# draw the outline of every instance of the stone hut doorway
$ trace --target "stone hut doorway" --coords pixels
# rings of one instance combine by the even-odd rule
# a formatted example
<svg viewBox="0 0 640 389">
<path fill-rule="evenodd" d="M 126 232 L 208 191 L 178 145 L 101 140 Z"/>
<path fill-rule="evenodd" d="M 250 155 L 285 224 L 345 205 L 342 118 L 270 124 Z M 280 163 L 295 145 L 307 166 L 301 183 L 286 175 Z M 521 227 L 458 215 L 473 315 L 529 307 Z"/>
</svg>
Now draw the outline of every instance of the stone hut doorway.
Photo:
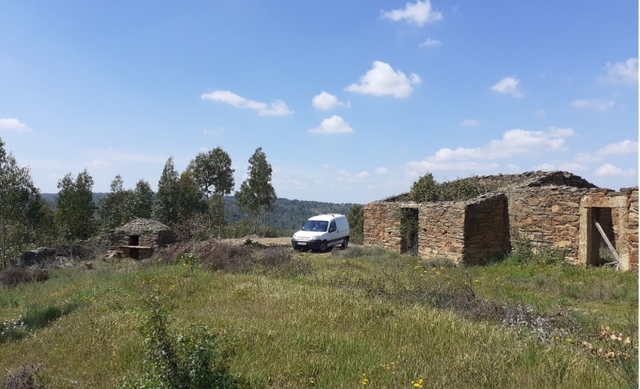
<svg viewBox="0 0 640 389">
<path fill-rule="evenodd" d="M 418 234 L 419 226 L 419 209 L 417 207 L 403 207 L 399 209 L 401 215 L 400 220 L 401 252 L 415 256 L 419 255 L 418 245 L 419 237 L 418 239 L 419 233 Z"/>
<path fill-rule="evenodd" d="M 139 235 L 129 235 L 128 240 L 128 245 L 131 246 L 139 246 Z"/>
<path fill-rule="evenodd" d="M 615 250 L 619 260 L 616 266 L 619 270 L 629 270 L 629 238 L 627 228 L 628 212 L 626 208 L 626 198 L 622 196 L 587 195 L 581 200 L 580 211 L 579 263 L 586 265 L 599 266 L 616 259 L 609 249 L 596 224 L 597 223 Z"/>
<path fill-rule="evenodd" d="M 129 252 L 129 256 L 134 259 L 139 259 L 140 255 L 139 248 L 139 235 L 129 235 L 128 240 Z"/>
<path fill-rule="evenodd" d="M 586 265 L 599 266 L 617 261 L 614 255 L 609 248 L 610 243 L 615 250 L 617 245 L 616 244 L 615 233 L 613 228 L 612 213 L 612 208 L 606 207 L 591 207 L 587 209 L 587 224 L 588 222 L 587 232 Z M 603 234 L 608 239 L 603 238 Z M 608 240 L 609 244 L 605 241 Z"/>
</svg>

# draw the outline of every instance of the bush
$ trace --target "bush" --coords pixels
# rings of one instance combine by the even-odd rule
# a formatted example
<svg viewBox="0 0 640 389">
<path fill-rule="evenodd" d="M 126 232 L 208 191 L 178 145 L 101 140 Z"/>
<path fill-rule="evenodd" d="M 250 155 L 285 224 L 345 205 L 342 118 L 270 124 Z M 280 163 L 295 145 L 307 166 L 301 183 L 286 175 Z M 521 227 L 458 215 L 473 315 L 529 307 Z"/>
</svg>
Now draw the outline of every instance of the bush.
<svg viewBox="0 0 640 389">
<path fill-rule="evenodd" d="M 139 378 L 130 378 L 121 385 L 121 389 L 144 389 L 148 388 L 189 389 L 211 388 L 230 389 L 243 387 L 244 381 L 229 372 L 229 351 L 225 349 L 219 336 L 210 333 L 207 327 L 202 325 L 191 325 L 185 333 L 172 333 L 168 328 L 167 320 L 158 293 L 154 293 L 149 300 L 151 312 L 142 328 L 146 349 L 143 364 L 148 370 Z"/>
<path fill-rule="evenodd" d="M 208 252 L 200 254 L 197 250 L 196 253 L 200 259 L 200 263 L 205 267 L 211 270 L 222 270 L 234 272 L 248 272 L 254 263 L 254 257 L 252 251 L 246 247 L 222 243 L 218 243 L 212 246 L 212 250 Z"/>
<path fill-rule="evenodd" d="M 276 267 L 291 262 L 292 258 L 290 249 L 282 247 L 271 247 L 264 250 L 262 256 L 261 263 L 266 267 Z"/>
<path fill-rule="evenodd" d="M 397 253 L 390 252 L 383 249 L 377 246 L 366 248 L 359 246 L 350 246 L 345 250 L 333 250 L 331 255 L 346 259 L 366 257 L 394 257 L 398 255 Z"/>
<path fill-rule="evenodd" d="M 49 273 L 44 270 L 37 270 L 33 271 L 22 267 L 11 267 L 0 272 L 0 284 L 10 287 L 13 287 L 17 285 L 22 283 L 39 282 L 43 282 L 49 279 Z"/>
<path fill-rule="evenodd" d="M 540 245 L 536 245 L 530 240 L 516 233 L 515 232 L 512 242 L 512 252 L 506 257 L 505 261 L 508 263 L 520 264 L 525 263 L 533 263 L 545 265 L 563 263 L 565 254 L 564 250 L 558 248 Z"/>
<path fill-rule="evenodd" d="M 292 258 L 291 254 L 292 250 L 290 248 L 280 247 L 269 247 L 264 250 L 260 262 L 263 267 L 264 272 L 269 273 L 273 273 L 277 275 L 288 277 L 294 277 L 311 273 L 312 268 L 309 262 Z"/>
</svg>

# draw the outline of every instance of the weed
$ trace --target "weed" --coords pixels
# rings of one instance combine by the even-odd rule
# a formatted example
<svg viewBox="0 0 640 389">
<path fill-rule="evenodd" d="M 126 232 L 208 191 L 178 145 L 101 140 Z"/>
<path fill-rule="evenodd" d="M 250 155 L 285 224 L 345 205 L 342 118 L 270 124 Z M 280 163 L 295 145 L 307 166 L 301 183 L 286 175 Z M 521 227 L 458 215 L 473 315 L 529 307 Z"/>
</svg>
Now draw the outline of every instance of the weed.
<svg viewBox="0 0 640 389">
<path fill-rule="evenodd" d="M 592 342 L 583 341 L 582 344 L 619 387 L 626 388 L 638 388 L 638 358 L 637 325 L 630 325 L 629 328 L 632 333 L 626 335 L 620 332 L 613 331 L 609 326 L 601 325 L 601 331 Z"/>
<path fill-rule="evenodd" d="M 26 327 L 24 323 L 20 317 L 15 320 L 4 320 L 0 325 L 0 343 L 11 340 L 17 340 L 22 338 L 26 333 Z"/>
<path fill-rule="evenodd" d="M 197 264 L 198 264 L 199 260 L 199 259 L 195 254 L 193 251 L 188 251 L 190 252 L 182 253 L 178 256 L 177 261 L 189 269 L 189 273 L 193 276 L 194 269 Z"/>
<path fill-rule="evenodd" d="M 433 259 L 429 259 L 418 262 L 426 269 L 437 268 L 435 269 L 442 268 L 454 268 L 458 266 L 452 259 L 446 258 L 435 258 Z"/>
<path fill-rule="evenodd" d="M 46 389 L 46 384 L 39 367 L 35 365 L 24 365 L 15 371 L 9 373 L 6 380 L 2 384 L 0 388 L 5 389 Z"/>
<path fill-rule="evenodd" d="M 22 320 L 26 327 L 32 329 L 44 328 L 51 322 L 62 316 L 70 313 L 76 310 L 80 304 L 72 302 L 66 302 L 61 307 L 54 305 L 40 305 L 38 304 L 29 306 Z"/>
</svg>

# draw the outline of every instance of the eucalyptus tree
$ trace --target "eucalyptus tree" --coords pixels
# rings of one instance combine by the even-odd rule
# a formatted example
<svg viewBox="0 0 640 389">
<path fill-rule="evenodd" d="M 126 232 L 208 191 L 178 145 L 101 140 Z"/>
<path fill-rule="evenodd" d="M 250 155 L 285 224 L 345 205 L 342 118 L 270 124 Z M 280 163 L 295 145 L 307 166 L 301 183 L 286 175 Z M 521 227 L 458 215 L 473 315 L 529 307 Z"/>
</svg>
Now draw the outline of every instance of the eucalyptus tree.
<svg viewBox="0 0 640 389">
<path fill-rule="evenodd" d="M 134 218 L 146 218 L 148 219 L 152 217 L 154 195 L 155 195 L 149 183 L 141 178 L 136 184 L 136 186 L 131 195 L 127 204 L 127 213 L 131 215 Z"/>
<path fill-rule="evenodd" d="M 7 266 L 8 249 L 21 244 L 28 236 L 28 232 L 33 230 L 34 225 L 38 220 L 43 201 L 38 190 L 33 184 L 28 167 L 20 167 L 12 153 L 7 153 L 4 147 L 4 142 L 0 138 L 0 254 L 3 268 Z"/>
<path fill-rule="evenodd" d="M 99 201 L 98 208 L 98 215 L 103 229 L 110 230 L 120 226 L 130 221 L 132 217 L 128 211 L 127 206 L 132 196 L 132 191 L 124 189 L 122 177 L 118 173 L 111 183 L 109 193 Z"/>
<path fill-rule="evenodd" d="M 220 236 L 221 227 L 224 225 L 224 196 L 231 194 L 235 185 L 235 182 L 233 174 L 235 170 L 230 167 L 232 162 L 230 156 L 221 147 L 217 147 L 207 152 L 201 152 L 189 163 L 188 170 L 197 184 L 203 196 L 207 198 L 210 228 L 217 224 L 218 230 L 218 236 Z"/>
<path fill-rule="evenodd" d="M 206 204 L 203 199 L 200 191 L 196 182 L 188 170 L 181 174 L 177 182 L 178 202 L 177 200 L 178 213 L 176 222 L 179 223 L 184 222 L 190 219 L 195 215 L 204 213 L 206 209 Z"/>
<path fill-rule="evenodd" d="M 178 184 L 179 175 L 174 166 L 173 158 L 171 156 L 165 164 L 158 183 L 158 190 L 154 198 L 153 205 L 152 218 L 170 226 L 177 222 L 179 213 L 178 204 L 179 199 Z"/>
<path fill-rule="evenodd" d="M 56 200 L 56 220 L 65 239 L 72 240 L 86 239 L 94 235 L 97 231 L 97 222 L 95 216 L 96 206 L 93 200 L 93 195 L 92 191 L 94 180 L 85 168 L 74 180 L 70 172 L 59 181 L 57 186 L 59 190 L 58 196 Z"/>
<path fill-rule="evenodd" d="M 248 173 L 248 177 L 241 185 L 240 189 L 236 194 L 238 204 L 254 220 L 254 233 L 257 234 L 261 216 L 265 213 L 273 210 L 277 197 L 274 189 L 271 183 L 272 167 L 267 161 L 266 156 L 261 147 L 259 147 L 249 160 Z"/>
<path fill-rule="evenodd" d="M 349 223 L 350 233 L 350 240 L 357 244 L 363 244 L 364 216 L 364 210 L 363 205 L 355 204 L 351 205 L 348 211 L 347 218 Z"/>
</svg>

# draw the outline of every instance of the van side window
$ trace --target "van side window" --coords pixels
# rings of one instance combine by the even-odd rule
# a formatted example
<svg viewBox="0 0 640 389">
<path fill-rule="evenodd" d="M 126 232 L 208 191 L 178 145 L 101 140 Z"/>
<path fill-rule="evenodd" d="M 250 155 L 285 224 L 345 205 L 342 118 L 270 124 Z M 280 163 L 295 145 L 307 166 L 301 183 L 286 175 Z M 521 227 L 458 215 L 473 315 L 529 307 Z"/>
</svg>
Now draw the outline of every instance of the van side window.
<svg viewBox="0 0 640 389">
<path fill-rule="evenodd" d="M 337 230 L 336 223 L 335 221 L 331 221 L 329 229 L 329 232 L 333 232 Z"/>
</svg>

